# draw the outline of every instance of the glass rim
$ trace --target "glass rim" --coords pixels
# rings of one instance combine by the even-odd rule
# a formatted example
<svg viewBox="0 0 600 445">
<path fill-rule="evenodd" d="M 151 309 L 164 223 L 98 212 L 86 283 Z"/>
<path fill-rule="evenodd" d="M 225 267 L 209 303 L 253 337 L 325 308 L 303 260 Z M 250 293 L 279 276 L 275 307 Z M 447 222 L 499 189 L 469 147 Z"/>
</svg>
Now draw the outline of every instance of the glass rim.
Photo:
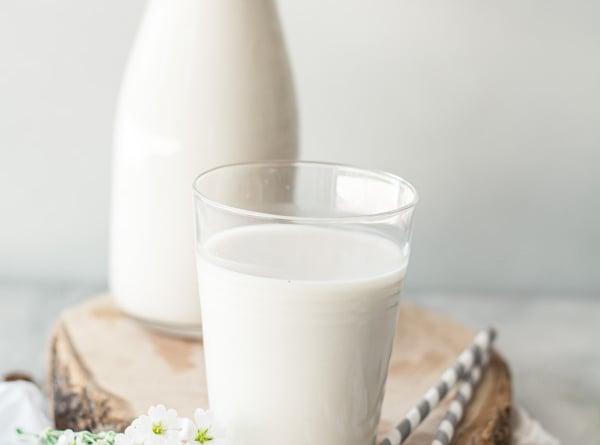
<svg viewBox="0 0 600 445">
<path fill-rule="evenodd" d="M 311 222 L 352 222 L 386 218 L 398 214 L 415 207 L 419 200 L 416 189 L 410 182 L 395 174 L 378 169 L 371 169 L 345 164 L 330 162 L 294 160 L 269 160 L 265 161 L 255 161 L 224 164 L 205 171 L 195 177 L 192 183 L 194 195 L 207 205 L 225 211 L 229 213 L 253 218 L 286 221 Z M 340 168 L 376 178 L 395 182 L 398 187 L 405 187 L 413 194 L 412 199 L 406 204 L 381 212 L 344 216 L 329 216 L 325 217 L 311 216 L 296 216 L 250 210 L 224 203 L 209 197 L 200 190 L 199 182 L 206 177 L 219 171 L 237 167 L 262 167 L 279 167 L 283 166 L 294 167 L 308 166 L 306 167 Z"/>
</svg>

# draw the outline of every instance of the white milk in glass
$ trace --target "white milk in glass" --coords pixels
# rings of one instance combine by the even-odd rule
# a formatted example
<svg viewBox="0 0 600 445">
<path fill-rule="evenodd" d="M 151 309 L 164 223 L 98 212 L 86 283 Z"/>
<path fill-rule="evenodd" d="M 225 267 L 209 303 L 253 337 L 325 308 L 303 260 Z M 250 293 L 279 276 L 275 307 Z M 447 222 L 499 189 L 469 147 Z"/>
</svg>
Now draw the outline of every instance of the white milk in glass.
<svg viewBox="0 0 600 445">
<path fill-rule="evenodd" d="M 199 275 L 210 407 L 229 430 L 230 443 L 238 445 L 319 445 L 365 445 L 374 443 L 395 330 L 400 294 L 407 261 L 406 254 L 393 242 L 381 236 L 366 232 L 293 224 L 261 224 L 226 230 L 206 240 L 199 252 Z"/>
</svg>

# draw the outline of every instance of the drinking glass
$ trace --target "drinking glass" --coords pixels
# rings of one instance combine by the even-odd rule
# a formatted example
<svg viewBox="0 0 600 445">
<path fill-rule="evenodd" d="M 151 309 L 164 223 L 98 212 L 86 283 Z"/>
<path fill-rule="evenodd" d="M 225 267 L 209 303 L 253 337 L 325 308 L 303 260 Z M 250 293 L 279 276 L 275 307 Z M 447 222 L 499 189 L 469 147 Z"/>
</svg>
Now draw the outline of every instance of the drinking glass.
<svg viewBox="0 0 600 445">
<path fill-rule="evenodd" d="M 412 218 L 418 195 L 411 184 L 392 174 L 341 165 L 309 162 L 275 161 L 222 166 L 206 172 L 195 178 L 196 247 L 209 404 L 215 415 L 227 427 L 230 443 L 237 445 L 303 445 L 308 444 L 347 445 L 374 444 L 397 320 L 400 295 L 409 255 Z"/>
</svg>

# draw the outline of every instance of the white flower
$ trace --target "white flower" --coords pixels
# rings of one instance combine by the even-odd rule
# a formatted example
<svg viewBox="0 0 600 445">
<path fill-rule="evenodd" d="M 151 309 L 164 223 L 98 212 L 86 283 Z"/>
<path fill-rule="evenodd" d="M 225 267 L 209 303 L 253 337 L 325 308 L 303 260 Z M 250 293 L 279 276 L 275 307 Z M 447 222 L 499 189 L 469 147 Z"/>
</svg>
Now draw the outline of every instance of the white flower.
<svg viewBox="0 0 600 445">
<path fill-rule="evenodd" d="M 130 426 L 126 429 L 124 434 L 117 437 L 116 445 L 180 445 L 178 434 L 181 427 L 181 421 L 177 416 L 177 412 L 172 409 L 167 409 L 162 405 L 158 405 L 149 408 L 148 415 L 143 415 L 134 420 Z"/>
<path fill-rule="evenodd" d="M 144 439 L 142 431 L 137 429 L 132 426 L 126 428 L 124 433 L 117 434 L 115 437 L 115 445 L 144 445 Z"/>
<path fill-rule="evenodd" d="M 194 422 L 189 419 L 184 419 L 179 439 L 187 445 L 199 445 L 203 444 L 216 445 L 223 445 L 226 443 L 225 430 L 222 425 L 215 421 L 212 411 L 205 411 L 201 409 L 196 409 L 194 416 Z"/>
<path fill-rule="evenodd" d="M 83 445 L 83 443 L 80 436 L 75 434 L 72 430 L 68 429 L 64 431 L 63 431 L 62 435 L 61 435 L 56 443 L 56 445 Z"/>
</svg>

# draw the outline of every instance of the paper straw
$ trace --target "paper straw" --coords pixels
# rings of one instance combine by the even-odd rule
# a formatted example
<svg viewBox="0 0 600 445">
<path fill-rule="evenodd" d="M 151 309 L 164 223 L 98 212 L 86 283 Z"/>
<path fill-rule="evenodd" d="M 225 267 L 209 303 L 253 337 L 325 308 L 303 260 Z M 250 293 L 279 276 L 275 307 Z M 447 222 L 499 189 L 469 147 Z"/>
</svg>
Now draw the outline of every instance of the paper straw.
<svg viewBox="0 0 600 445">
<path fill-rule="evenodd" d="M 481 378 L 483 371 L 489 360 L 491 354 L 489 350 L 484 352 L 481 364 L 475 365 L 464 381 L 460 382 L 456 395 L 450 404 L 445 417 L 440 424 L 438 431 L 431 445 L 449 445 L 454 435 L 457 426 L 462 419 L 467 406 Z"/>
<path fill-rule="evenodd" d="M 405 417 L 394 429 L 390 431 L 385 439 L 383 439 L 380 445 L 401 445 L 408 437 L 427 416 L 439 403 L 455 385 L 457 381 L 469 373 L 475 363 L 480 361 L 484 352 L 490 347 L 496 335 L 495 331 L 492 328 L 479 332 L 475 337 L 472 345 L 462 352 L 454 366 L 446 370 L 443 374 L 438 384 L 430 388 L 416 407 L 411 408 Z"/>
</svg>

